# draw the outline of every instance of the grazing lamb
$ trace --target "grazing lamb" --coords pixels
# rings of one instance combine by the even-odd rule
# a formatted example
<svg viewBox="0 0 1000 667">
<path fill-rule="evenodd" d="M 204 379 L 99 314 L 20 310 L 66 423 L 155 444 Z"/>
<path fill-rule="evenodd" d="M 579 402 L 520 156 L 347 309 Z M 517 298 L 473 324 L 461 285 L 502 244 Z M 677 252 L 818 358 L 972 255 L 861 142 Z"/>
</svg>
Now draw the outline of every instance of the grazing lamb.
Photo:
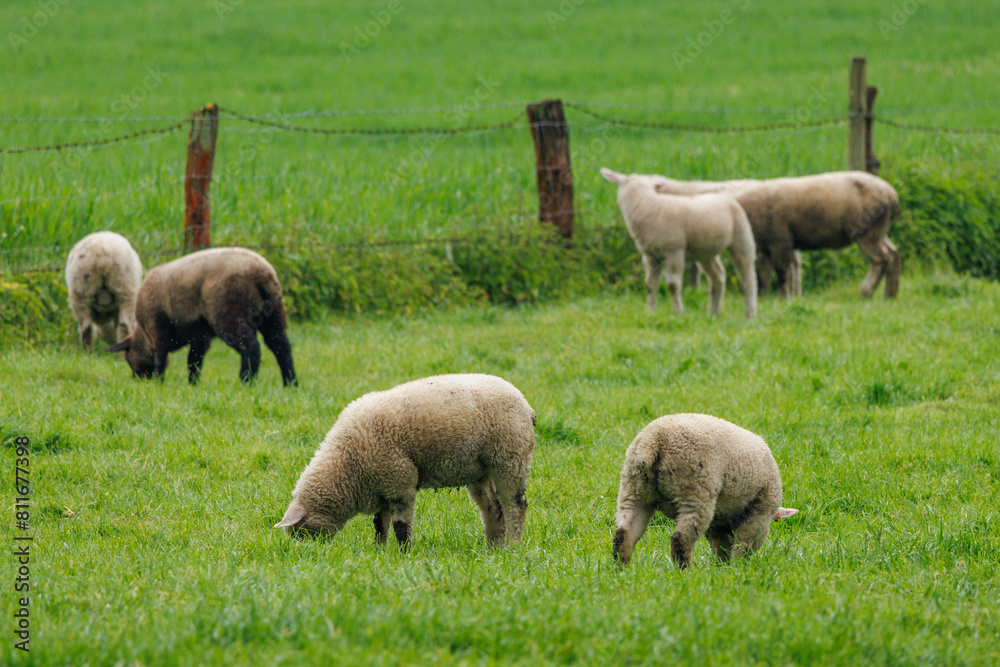
<svg viewBox="0 0 1000 667">
<path fill-rule="evenodd" d="M 793 293 L 802 289 L 795 285 L 795 251 L 843 248 L 854 242 L 870 262 L 870 268 L 860 288 L 861 297 L 870 297 L 884 276 L 886 297 L 897 295 L 901 265 L 899 252 L 887 236 L 888 229 L 901 213 L 898 195 L 890 184 L 874 175 L 860 171 L 844 171 L 797 177 L 778 178 L 759 181 L 686 182 L 656 176 L 655 190 L 662 193 L 681 194 L 708 191 L 724 192 L 733 195 L 745 210 L 753 230 L 759 252 L 758 269 L 762 291 L 768 289 L 772 269 L 777 273 L 779 291 L 785 294 L 789 269 L 792 273 Z"/>
<path fill-rule="evenodd" d="M 628 229 L 641 255 L 646 274 L 647 310 L 652 313 L 655 307 L 660 278 L 665 266 L 674 312 L 683 313 L 681 294 L 685 259 L 696 261 L 709 278 L 711 291 L 709 314 L 719 314 L 725 290 L 725 271 L 718 254 L 724 249 L 729 248 L 744 291 L 746 317 L 755 317 L 757 305 L 757 288 L 754 268 L 755 244 L 747 216 L 734 198 L 723 194 L 707 194 L 690 197 L 656 194 L 652 177 L 634 174 L 627 176 L 602 167 L 601 173 L 604 178 L 619 186 L 617 199 Z"/>
<path fill-rule="evenodd" d="M 105 349 L 112 352 L 122 350 L 134 374 L 141 377 L 162 377 L 167 365 L 169 353 L 190 344 L 188 359 L 189 381 L 194 384 L 200 375 L 203 359 L 214 337 L 219 337 L 241 355 L 240 379 L 249 383 L 257 374 L 260 361 L 260 348 L 256 334 L 259 329 L 265 343 L 277 359 L 285 386 L 297 384 L 290 347 L 286 334 L 286 320 L 281 286 L 273 267 L 259 254 L 243 248 L 219 248 L 199 251 L 151 269 L 138 292 L 135 311 L 137 326 L 130 337 Z"/>
<path fill-rule="evenodd" d="M 87 235 L 72 248 L 67 260 L 65 276 L 70 306 L 78 326 L 80 343 L 88 351 L 93 349 L 95 327 L 100 338 L 109 344 L 121 341 L 131 334 L 135 326 L 135 301 L 142 279 L 142 266 L 139 256 L 125 237 L 111 231 L 102 231 Z"/>
<path fill-rule="evenodd" d="M 304 533 L 335 535 L 349 519 L 360 513 L 373 514 L 377 542 L 385 545 L 390 524 L 400 545 L 406 550 L 412 537 L 415 500 L 417 489 L 465 486 L 471 498 L 480 510 L 487 540 L 497 546 L 521 539 L 527 504 L 525 493 L 534 444 L 535 413 L 517 388 L 499 377 L 479 374 L 457 374 L 422 378 L 384 391 L 367 393 L 346 406 L 297 482 L 288 509 L 278 525 L 297 536 Z"/>
<path fill-rule="evenodd" d="M 627 449 L 620 479 L 613 550 L 614 559 L 624 565 L 629 563 L 634 547 L 657 509 L 676 521 L 676 528 L 671 539 L 671 556 L 681 569 L 690 566 L 694 544 L 705 535 L 720 561 L 749 553 L 761 546 L 767 538 L 771 522 L 796 514 L 798 510 L 779 507 L 782 495 L 781 477 L 769 448 L 759 436 L 722 419 L 702 414 L 674 414 L 656 419 L 644 428 Z"/>
</svg>

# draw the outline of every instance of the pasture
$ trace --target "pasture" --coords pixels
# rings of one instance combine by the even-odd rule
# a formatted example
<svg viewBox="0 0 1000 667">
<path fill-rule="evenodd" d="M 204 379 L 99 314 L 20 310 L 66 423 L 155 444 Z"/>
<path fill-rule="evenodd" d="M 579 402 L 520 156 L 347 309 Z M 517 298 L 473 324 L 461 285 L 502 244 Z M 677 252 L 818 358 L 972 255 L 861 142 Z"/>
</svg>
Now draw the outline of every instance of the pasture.
<svg viewBox="0 0 1000 667">
<path fill-rule="evenodd" d="M 274 359 L 265 353 L 258 383 L 246 388 L 237 381 L 238 355 L 219 343 L 207 354 L 203 383 L 192 389 L 176 354 L 163 384 L 130 380 L 121 360 L 82 353 L 69 344 L 2 358 L 3 438 L 27 432 L 33 436 L 33 664 L 327 664 L 659 663 L 988 664 L 999 659 L 1000 619 L 997 615 L 1000 371 L 996 350 L 1000 288 L 994 283 L 943 275 L 911 281 L 897 302 L 857 300 L 853 286 L 822 291 L 797 304 L 765 298 L 757 321 L 743 320 L 738 298 L 727 300 L 721 320 L 705 318 L 706 291 L 688 294 L 688 316 L 645 315 L 639 294 L 612 295 L 522 309 L 476 307 L 431 315 L 393 318 L 329 317 L 291 329 L 302 387 L 283 391 Z M 539 416 L 524 541 L 504 552 L 486 548 L 478 513 L 463 491 L 420 491 L 411 553 L 375 547 L 371 517 L 356 517 L 336 539 L 296 542 L 271 527 L 283 514 L 296 479 L 340 410 L 355 396 L 417 377 L 460 370 L 500 374 L 521 388 Z M 697 545 L 693 569 L 681 574 L 668 559 L 672 523 L 658 516 L 625 571 L 612 566 L 611 547 L 618 477 L 626 445 L 652 417 L 679 411 L 710 412 L 758 432 L 768 441 L 782 470 L 786 503 L 801 514 L 776 525 L 762 553 L 750 560 L 718 567 L 704 541 Z M 2 655 L 18 658 L 8 642 Z"/>
<path fill-rule="evenodd" d="M 164 383 L 134 381 L 119 358 L 80 352 L 58 283 L 68 248 L 86 233 L 110 228 L 129 237 L 149 268 L 182 243 L 185 128 L 88 149 L 0 155 L 0 300 L 0 315 L 18 314 L 23 294 L 39 288 L 41 314 L 0 323 L 0 438 L 5 471 L 2 540 L 13 551 L 15 437 L 31 437 L 31 652 L 17 651 L 9 619 L 3 626 L 0 663 L 41 665 L 366 664 L 993 664 L 1000 662 L 998 474 L 1000 470 L 1000 284 L 966 275 L 999 276 L 1000 136 L 875 126 L 875 150 L 905 206 L 891 234 L 905 257 L 899 299 L 856 297 L 864 268 L 856 249 L 807 255 L 805 298 L 789 302 L 765 294 L 756 320 L 746 321 L 732 281 L 719 319 L 708 319 L 706 290 L 685 289 L 686 316 L 642 310 L 641 270 L 600 167 L 709 179 L 807 174 L 844 168 L 847 127 L 809 122 L 846 115 L 848 58 L 867 55 L 869 83 L 880 88 L 875 114 L 915 126 L 995 129 L 1000 90 L 999 17 L 971 0 L 893 4 L 726 0 L 689 4 L 381 2 L 294 0 L 273 6 L 230 0 L 57 2 L 0 6 L 5 93 L 0 97 L 0 149 L 99 140 L 180 122 L 209 101 L 223 107 L 211 195 L 214 245 L 266 245 L 293 304 L 289 333 L 302 386 L 283 391 L 274 358 L 265 350 L 257 383 L 240 385 L 237 354 L 216 340 L 197 387 L 187 385 L 183 352 L 174 353 Z M 370 517 L 356 517 L 336 539 L 297 542 L 275 529 L 299 474 L 341 409 L 354 397 L 415 378 L 449 371 L 495 373 L 518 385 L 539 416 L 524 541 L 502 552 L 485 547 L 480 518 L 463 490 L 419 493 L 412 551 L 376 547 Z M 719 567 L 702 540 L 690 571 L 679 573 L 668 559 L 672 522 L 657 517 L 625 570 L 610 561 L 615 501 L 624 450 L 640 428 L 659 415 L 687 411 L 712 413 L 761 434 L 773 449 L 795 517 L 777 524 L 760 555 Z M 617 126 L 567 107 L 576 193 L 577 255 L 564 261 L 537 234 L 534 156 L 523 105 L 557 97 L 617 119 L 716 128 L 790 122 L 804 126 L 766 132 L 708 133 Z M 329 130 L 436 128 L 407 136 L 293 133 L 243 121 L 226 112 L 279 116 L 282 123 Z M 362 253 L 331 245 L 464 238 L 466 246 Z M 14 556 L 7 556 L 2 607 L 8 620 L 18 608 Z M 487 240 L 495 231 L 541 250 Z M 450 132 L 519 119 L 505 129 Z"/>
</svg>

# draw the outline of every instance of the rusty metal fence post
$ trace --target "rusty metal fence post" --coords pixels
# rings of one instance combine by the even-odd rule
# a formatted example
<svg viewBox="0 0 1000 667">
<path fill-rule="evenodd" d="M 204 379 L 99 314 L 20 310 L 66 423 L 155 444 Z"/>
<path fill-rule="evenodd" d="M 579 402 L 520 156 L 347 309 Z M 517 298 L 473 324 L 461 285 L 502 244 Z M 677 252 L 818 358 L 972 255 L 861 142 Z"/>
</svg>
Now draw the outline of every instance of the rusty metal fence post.
<svg viewBox="0 0 1000 667">
<path fill-rule="evenodd" d="M 537 179 L 539 195 L 539 221 L 553 223 L 564 238 L 572 238 L 574 220 L 573 199 L 573 182 L 570 159 L 568 129 L 561 100 L 547 100 L 526 106 L 535 150 Z"/>
<path fill-rule="evenodd" d="M 200 249 L 210 246 L 210 206 L 209 191 L 216 147 L 218 124 L 218 107 L 214 104 L 208 104 L 193 115 L 189 135 L 186 167 L 185 172 L 185 207 L 184 240 L 185 249 Z"/>
</svg>

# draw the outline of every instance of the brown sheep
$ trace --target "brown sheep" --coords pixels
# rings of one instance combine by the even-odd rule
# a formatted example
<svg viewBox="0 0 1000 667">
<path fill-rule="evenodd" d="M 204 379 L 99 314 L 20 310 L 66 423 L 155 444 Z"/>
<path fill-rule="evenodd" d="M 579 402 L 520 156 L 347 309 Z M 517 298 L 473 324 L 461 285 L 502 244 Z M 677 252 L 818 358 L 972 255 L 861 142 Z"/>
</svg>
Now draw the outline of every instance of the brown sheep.
<svg viewBox="0 0 1000 667">
<path fill-rule="evenodd" d="M 136 329 L 130 337 L 105 349 L 112 352 L 122 351 L 134 374 L 144 378 L 163 376 L 171 352 L 190 344 L 188 359 L 189 381 L 194 385 L 200 375 L 203 359 L 214 337 L 218 337 L 240 353 L 241 358 L 240 379 L 249 383 L 257 374 L 260 361 L 260 348 L 256 335 L 259 329 L 265 343 L 277 359 L 285 386 L 297 384 L 289 341 L 286 335 L 286 320 L 281 286 L 273 267 L 259 254 L 243 248 L 219 248 L 199 251 L 152 269 L 139 289 L 135 307 Z"/>
<path fill-rule="evenodd" d="M 870 297 L 881 280 L 885 277 L 885 295 L 891 298 L 897 295 L 901 265 L 899 252 L 887 236 L 888 229 L 901 213 L 898 196 L 893 187 L 881 178 L 863 171 L 844 171 L 797 177 L 778 178 L 759 181 L 685 182 L 662 177 L 655 187 L 660 193 L 687 194 L 709 191 L 724 192 L 735 197 L 746 212 L 755 236 L 758 252 L 757 265 L 760 290 L 765 292 L 769 287 L 772 268 L 777 275 L 779 291 L 786 293 L 788 273 L 794 269 L 795 250 L 838 249 L 855 243 L 871 264 L 860 290 L 861 297 Z"/>
</svg>

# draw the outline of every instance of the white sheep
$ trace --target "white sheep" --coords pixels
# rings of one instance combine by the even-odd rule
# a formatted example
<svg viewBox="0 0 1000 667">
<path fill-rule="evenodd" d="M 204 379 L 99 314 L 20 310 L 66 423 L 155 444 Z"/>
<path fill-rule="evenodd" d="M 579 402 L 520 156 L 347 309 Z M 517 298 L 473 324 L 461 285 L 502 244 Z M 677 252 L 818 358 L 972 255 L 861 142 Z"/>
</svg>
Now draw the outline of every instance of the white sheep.
<svg viewBox="0 0 1000 667">
<path fill-rule="evenodd" d="M 756 251 L 753 235 L 745 213 L 735 199 L 725 194 L 708 194 L 689 197 L 657 194 L 654 189 L 654 177 L 635 174 L 626 175 L 602 167 L 601 174 L 605 179 L 618 185 L 617 199 L 628 229 L 641 255 L 646 275 L 647 311 L 654 311 L 660 278 L 665 267 L 668 287 L 675 312 L 683 312 L 681 293 L 685 259 L 696 261 L 709 278 L 711 289 L 709 314 L 719 314 L 725 290 L 725 271 L 718 253 L 725 249 L 729 249 L 744 291 L 746 317 L 755 317 L 757 307 L 757 286 L 754 265 Z"/>
<path fill-rule="evenodd" d="M 479 374 L 455 374 L 429 377 L 402 384 L 388 390 L 369 393 L 353 401 L 342 412 L 295 485 L 292 502 L 277 525 L 298 536 L 301 532 L 334 535 L 357 513 L 373 514 L 377 541 L 385 545 L 390 524 L 400 545 L 407 549 L 412 536 L 416 491 L 421 488 L 464 487 L 480 510 L 487 540 L 494 546 L 521 539 L 527 504 L 525 493 L 534 444 L 535 413 L 517 388 L 499 377 Z"/>
<path fill-rule="evenodd" d="M 95 327 L 100 338 L 109 343 L 115 343 L 128 337 L 136 326 L 134 315 L 136 296 L 142 280 L 142 265 L 139 256 L 126 238 L 114 232 L 100 231 L 85 236 L 70 250 L 65 271 L 65 276 L 70 306 L 78 326 L 80 344 L 87 350 L 93 350 Z"/>
<path fill-rule="evenodd" d="M 886 296 L 891 298 L 897 295 L 901 265 L 899 252 L 887 236 L 888 229 L 901 212 L 898 196 L 893 187 L 882 179 L 863 171 L 844 171 L 797 177 L 786 177 L 758 181 L 688 182 L 660 177 L 653 187 L 660 193 L 685 194 L 708 191 L 724 192 L 735 197 L 744 209 L 750 221 L 758 247 L 758 272 L 762 289 L 768 289 L 772 267 L 777 272 L 779 292 L 785 293 L 788 274 L 791 270 L 792 293 L 801 293 L 801 257 L 796 255 L 797 250 L 836 249 L 855 243 L 869 261 L 870 267 L 859 291 L 862 297 L 870 297 L 884 275 Z"/>
<path fill-rule="evenodd" d="M 656 419 L 642 430 L 627 449 L 620 479 L 613 550 L 614 559 L 624 565 L 630 561 L 633 548 L 645 531 L 656 509 L 677 522 L 671 541 L 671 556 L 680 569 L 690 566 L 694 544 L 703 536 L 707 537 L 720 561 L 747 554 L 760 547 L 767 538 L 771 522 L 796 514 L 798 510 L 780 507 L 782 492 L 780 472 L 768 446 L 760 437 L 727 421 L 705 414 L 675 414 Z"/>
</svg>

